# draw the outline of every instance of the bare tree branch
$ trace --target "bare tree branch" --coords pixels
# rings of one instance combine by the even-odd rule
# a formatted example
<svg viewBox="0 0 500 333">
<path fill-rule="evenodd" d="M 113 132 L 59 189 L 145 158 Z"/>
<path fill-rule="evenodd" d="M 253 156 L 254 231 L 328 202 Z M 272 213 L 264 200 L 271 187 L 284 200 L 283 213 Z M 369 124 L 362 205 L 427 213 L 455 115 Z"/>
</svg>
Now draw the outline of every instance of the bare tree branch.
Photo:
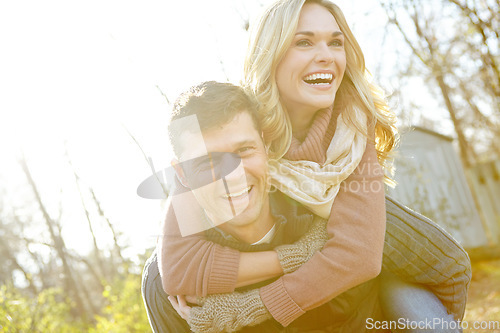
<svg viewBox="0 0 500 333">
<path fill-rule="evenodd" d="M 71 268 L 67 259 L 66 252 L 66 248 L 63 239 L 56 234 L 54 228 L 54 223 L 47 211 L 39 193 L 36 183 L 33 179 L 24 155 L 19 162 L 30 186 L 44 218 L 48 230 L 57 253 L 62 263 L 64 274 L 64 279 L 68 294 L 72 296 L 75 300 L 78 313 L 82 315 L 86 320 L 87 312 L 84 305 L 77 285 L 73 277 Z"/>
</svg>

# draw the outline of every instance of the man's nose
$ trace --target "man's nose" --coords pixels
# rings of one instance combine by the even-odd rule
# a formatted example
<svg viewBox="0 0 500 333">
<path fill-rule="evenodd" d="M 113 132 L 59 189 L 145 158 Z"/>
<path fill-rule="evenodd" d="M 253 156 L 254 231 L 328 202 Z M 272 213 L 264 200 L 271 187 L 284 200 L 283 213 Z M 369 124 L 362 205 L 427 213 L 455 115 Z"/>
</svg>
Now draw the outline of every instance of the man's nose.
<svg viewBox="0 0 500 333">
<path fill-rule="evenodd" d="M 226 174 L 225 178 L 227 182 L 230 182 L 234 184 L 239 183 L 246 182 L 245 168 L 243 162 L 244 161 L 240 159 L 238 165 L 232 170 Z"/>
</svg>

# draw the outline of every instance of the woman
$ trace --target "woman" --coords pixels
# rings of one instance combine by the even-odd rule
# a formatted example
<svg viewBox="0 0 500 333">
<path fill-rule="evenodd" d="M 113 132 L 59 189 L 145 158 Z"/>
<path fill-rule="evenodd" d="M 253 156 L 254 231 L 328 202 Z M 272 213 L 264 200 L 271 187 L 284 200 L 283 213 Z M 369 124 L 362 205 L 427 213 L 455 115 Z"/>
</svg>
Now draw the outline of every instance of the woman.
<svg viewBox="0 0 500 333">
<path fill-rule="evenodd" d="M 163 245 L 162 253 L 169 253 L 159 263 L 165 277 L 181 273 L 168 269 L 174 265 L 162 265 L 162 261 L 180 262 L 187 261 L 194 262 L 197 270 L 181 274 L 200 278 L 194 279 L 170 279 L 164 282 L 165 289 L 171 295 L 197 294 L 201 296 L 232 291 L 236 287 L 279 275 L 282 269 L 287 274 L 260 290 L 261 301 L 277 321 L 286 326 L 307 311 L 326 303 L 346 291 L 376 277 L 380 273 L 386 216 L 382 168 L 396 141 L 393 115 L 388 109 L 378 89 L 366 79 L 363 55 L 339 8 L 327 1 L 290 0 L 277 2 L 264 14 L 253 35 L 245 68 L 246 85 L 256 95 L 262 106 L 261 115 L 264 136 L 269 145 L 269 154 L 275 158 L 274 185 L 280 190 L 306 206 L 316 214 L 328 219 L 328 240 L 323 249 L 307 262 L 308 269 L 295 272 L 296 264 L 289 268 L 280 264 L 275 251 L 256 253 L 237 253 L 194 237 L 174 240 L 170 237 Z M 397 241 L 389 233 L 386 247 L 384 265 L 402 277 L 412 278 L 402 267 L 407 266 L 409 257 L 415 257 L 414 249 L 398 251 Z M 440 277 L 440 271 L 419 276 L 413 282 L 441 284 L 452 279 L 456 287 L 468 285 L 468 265 L 459 248 L 457 253 L 464 265 Z M 420 218 L 389 201 L 388 208 L 400 212 L 388 214 L 395 221 L 402 218 Z M 461 301 L 452 297 L 448 306 L 458 320 L 463 314 Z M 216 280 L 221 271 L 236 278 Z M 196 250 L 197 255 L 186 258 L 187 248 Z M 267 263 L 256 270 L 253 262 Z M 304 292 L 304 286 L 322 286 Z M 194 311 L 198 316 L 203 309 Z M 295 186 L 288 185 L 291 178 Z M 205 259 L 206 265 L 198 266 Z M 430 265 L 424 260 L 422 266 Z"/>
</svg>

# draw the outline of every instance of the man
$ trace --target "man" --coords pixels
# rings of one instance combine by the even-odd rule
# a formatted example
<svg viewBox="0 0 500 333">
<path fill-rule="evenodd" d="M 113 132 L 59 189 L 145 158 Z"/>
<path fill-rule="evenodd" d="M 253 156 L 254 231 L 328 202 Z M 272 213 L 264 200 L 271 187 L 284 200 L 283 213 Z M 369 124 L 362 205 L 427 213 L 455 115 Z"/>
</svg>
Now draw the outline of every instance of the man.
<svg viewBox="0 0 500 333">
<path fill-rule="evenodd" d="M 193 276 L 182 274 L 189 268 L 178 264 L 175 258 L 168 258 L 175 276 L 164 276 L 162 285 L 158 267 L 156 251 L 146 265 L 143 278 L 143 295 L 151 325 L 155 332 L 184 332 L 192 329 L 198 332 L 234 331 L 241 328 L 246 332 L 342 331 L 359 332 L 380 328 L 381 309 L 378 300 L 377 278 L 348 290 L 327 303 L 306 312 L 285 328 L 273 319 L 261 300 L 258 288 L 270 283 L 274 278 L 297 269 L 322 247 L 326 239 L 325 222 L 309 213 L 298 204 L 278 193 L 269 194 L 267 157 L 256 113 L 256 104 L 241 88 L 226 83 L 206 82 L 183 94 L 176 103 L 169 130 L 170 137 L 176 156 L 173 165 L 180 183 L 172 198 L 173 210 L 169 210 L 167 219 L 178 219 L 177 230 L 165 230 L 161 244 L 166 242 L 174 245 L 180 234 L 202 233 L 207 240 L 241 251 L 238 255 L 243 257 L 246 252 L 271 253 L 279 257 L 278 271 L 272 268 L 277 263 L 255 262 L 267 271 L 267 280 L 262 282 L 262 268 L 255 282 L 230 294 L 216 295 L 218 286 L 224 291 L 224 280 L 235 282 L 234 275 L 225 279 L 228 270 L 214 268 L 220 277 L 197 307 L 190 308 L 183 297 L 169 297 L 163 290 L 167 280 L 170 287 L 190 282 Z M 446 318 L 446 323 L 452 323 L 454 316 L 448 313 L 434 293 L 446 300 L 451 299 L 449 309 L 456 305 L 458 316 L 463 315 L 463 304 L 457 291 L 466 290 L 471 275 L 467 256 L 463 249 L 433 223 L 424 217 L 388 199 L 387 204 L 388 231 L 399 233 L 401 238 L 393 237 L 394 244 L 386 242 L 384 252 L 384 267 L 390 273 L 384 288 L 394 291 L 383 297 L 388 305 L 403 314 L 395 318 Z M 185 264 L 196 255 L 198 263 L 203 262 L 207 248 L 196 247 L 183 252 Z M 418 231 L 425 231 L 431 241 L 425 244 L 415 243 L 410 239 L 414 225 L 419 225 Z M 396 285 L 390 277 L 393 273 L 422 286 Z M 423 253 L 431 260 L 433 267 L 419 257 Z M 202 270 L 196 280 L 205 283 Z M 225 262 L 236 259 L 228 255 Z M 423 287 L 432 286 L 432 293 Z M 316 289 L 322 286 L 303 286 Z M 197 288 L 192 294 L 200 294 Z M 401 228 L 410 228 L 403 233 Z M 161 252 L 167 258 L 169 253 Z"/>
<path fill-rule="evenodd" d="M 267 156 L 255 111 L 257 105 L 241 88 L 225 83 L 207 82 L 196 87 L 182 96 L 177 103 L 169 131 L 176 158 L 173 164 L 180 183 L 191 191 L 178 191 L 171 199 L 182 203 L 173 204 L 176 217 L 183 224 L 190 224 L 187 229 L 203 231 L 207 239 L 222 245 L 235 248 L 241 251 L 265 251 L 275 249 L 280 253 L 280 260 L 291 261 L 301 256 L 304 263 L 316 251 L 322 247 L 327 237 L 324 221 L 312 215 L 278 193 L 269 193 Z M 238 289 L 239 293 L 229 294 L 213 299 L 209 297 L 202 301 L 202 314 L 196 306 L 189 315 L 184 313 L 185 320 L 173 309 L 186 308 L 182 298 L 170 298 L 174 306 L 169 301 L 169 296 L 163 291 L 155 252 L 146 265 L 143 280 L 143 294 L 150 322 L 155 332 L 187 332 L 190 328 L 202 331 L 231 331 L 245 327 L 242 331 L 279 332 L 286 331 L 280 324 L 274 321 L 260 299 L 258 289 L 272 280 Z M 364 330 L 366 318 L 380 318 L 377 294 L 377 281 L 372 280 L 348 291 L 328 303 L 307 312 L 287 327 L 287 331 L 299 330 L 304 331 L 334 331 L 343 326 L 358 332 Z M 182 216 L 195 210 L 191 200 L 184 198 L 189 195 L 193 196 L 203 209 L 206 220 L 201 225 L 196 225 L 198 219 Z M 230 321 L 219 318 L 216 309 L 233 310 Z M 277 276 L 282 272 L 270 272 L 270 277 Z M 181 125 L 171 125 L 182 119 Z"/>
</svg>

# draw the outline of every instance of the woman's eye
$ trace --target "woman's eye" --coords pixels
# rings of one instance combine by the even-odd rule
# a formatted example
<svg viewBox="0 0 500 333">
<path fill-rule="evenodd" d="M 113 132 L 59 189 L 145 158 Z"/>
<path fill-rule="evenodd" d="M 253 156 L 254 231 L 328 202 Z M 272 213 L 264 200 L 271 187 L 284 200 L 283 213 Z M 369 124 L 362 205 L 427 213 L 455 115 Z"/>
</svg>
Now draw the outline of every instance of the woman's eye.
<svg viewBox="0 0 500 333">
<path fill-rule="evenodd" d="M 296 46 L 309 46 L 312 44 L 307 40 L 300 40 L 296 42 Z"/>
<path fill-rule="evenodd" d="M 343 46 L 343 41 L 341 40 L 334 40 L 329 44 L 332 46 Z"/>
</svg>

